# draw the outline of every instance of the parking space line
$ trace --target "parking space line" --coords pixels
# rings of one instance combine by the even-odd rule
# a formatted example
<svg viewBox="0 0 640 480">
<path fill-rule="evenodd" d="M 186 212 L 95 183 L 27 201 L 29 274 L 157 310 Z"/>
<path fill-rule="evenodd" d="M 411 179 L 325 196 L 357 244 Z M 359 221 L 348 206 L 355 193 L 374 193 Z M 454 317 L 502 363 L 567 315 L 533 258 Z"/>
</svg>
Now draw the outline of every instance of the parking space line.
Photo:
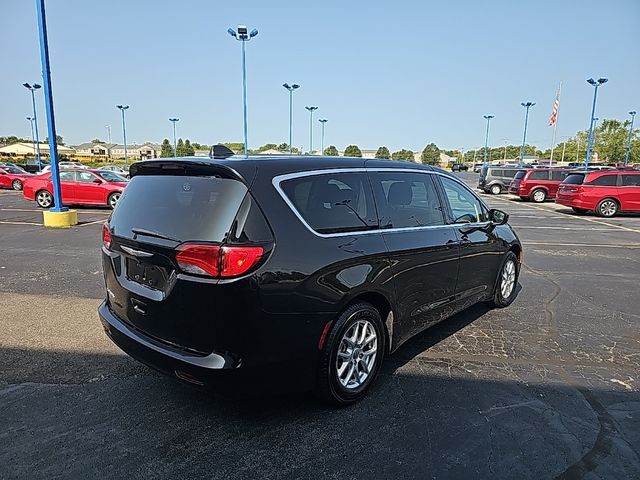
<svg viewBox="0 0 640 480">
<path fill-rule="evenodd" d="M 608 228 L 583 228 L 579 227 L 575 228 L 571 227 L 542 226 L 535 226 L 513 225 L 519 229 L 533 229 L 556 230 L 582 231 L 596 232 L 594 231 L 607 232 L 613 232 L 617 230 Z"/>
<path fill-rule="evenodd" d="M 564 218 L 576 220 L 582 220 L 623 230 L 630 231 L 636 233 L 640 233 L 640 230 L 623 226 L 618 225 L 609 223 L 603 221 L 585 217 L 581 216 L 573 216 L 558 212 L 549 208 L 526 204 L 522 204 L 521 206 L 534 209 L 545 212 L 554 214 L 560 218 Z M 513 204 L 511 200 L 510 200 L 495 198 L 496 201 L 500 201 Z"/>
<path fill-rule="evenodd" d="M 523 241 L 524 245 L 553 246 L 581 247 L 592 248 L 619 248 L 636 249 L 640 249 L 640 244 L 598 244 L 576 243 L 568 243 L 546 242 L 533 242 Z"/>
<path fill-rule="evenodd" d="M 4 211 L 27 212 L 34 212 L 43 211 L 40 209 L 29 209 L 11 208 L 0 208 L 0 211 Z"/>
<path fill-rule="evenodd" d="M 104 219 L 100 219 L 100 220 L 93 221 L 85 223 L 80 224 L 77 226 L 81 227 L 98 224 L 106 222 L 105 221 Z"/>
<path fill-rule="evenodd" d="M 24 225 L 37 226 L 41 226 L 44 224 L 40 223 L 28 222 L 6 221 L 0 221 L 0 224 L 17 225 Z"/>
</svg>

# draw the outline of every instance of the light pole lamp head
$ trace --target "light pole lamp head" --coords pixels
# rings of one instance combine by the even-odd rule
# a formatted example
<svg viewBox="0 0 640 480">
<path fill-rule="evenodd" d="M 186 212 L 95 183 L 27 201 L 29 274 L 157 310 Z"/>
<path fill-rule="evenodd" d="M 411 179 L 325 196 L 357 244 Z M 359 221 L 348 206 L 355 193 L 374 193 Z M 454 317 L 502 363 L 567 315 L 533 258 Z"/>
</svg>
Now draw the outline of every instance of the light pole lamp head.
<svg viewBox="0 0 640 480">
<path fill-rule="evenodd" d="M 231 28 L 228 28 L 227 32 L 232 36 L 232 37 L 237 38 L 237 34 L 236 31 Z"/>
<path fill-rule="evenodd" d="M 598 80 L 598 84 L 601 85 L 609 81 L 607 80 L 609 79 L 602 77 L 600 77 Z"/>
<path fill-rule="evenodd" d="M 494 115 L 485 115 L 482 117 L 488 120 L 492 119 L 493 117 L 494 119 Z"/>
<path fill-rule="evenodd" d="M 254 30 L 253 28 L 249 34 L 249 37 L 252 38 L 258 35 L 258 30 L 254 28 Z"/>
<path fill-rule="evenodd" d="M 295 84 L 289 85 L 288 83 L 284 83 L 283 86 L 286 89 L 291 92 L 299 88 L 300 86 L 301 85 Z"/>
<path fill-rule="evenodd" d="M 316 106 L 305 106 L 305 107 L 308 111 L 312 112 L 317 109 L 319 108 Z"/>
<path fill-rule="evenodd" d="M 23 83 L 23 86 L 28 89 L 32 91 L 42 88 L 40 87 L 42 86 L 36 83 L 35 83 L 32 85 L 28 83 Z"/>
<path fill-rule="evenodd" d="M 529 108 L 535 105 L 535 103 L 533 102 L 522 102 L 521 105 L 526 108 Z"/>
<path fill-rule="evenodd" d="M 319 119 L 318 121 L 322 123 L 323 124 L 324 124 L 329 120 L 325 119 Z"/>
<path fill-rule="evenodd" d="M 632 117 L 635 116 L 637 112 L 635 111 L 630 111 L 629 113 Z"/>
<path fill-rule="evenodd" d="M 169 121 L 174 122 L 174 123 L 180 120 L 178 119 L 180 118 L 169 118 Z"/>
</svg>

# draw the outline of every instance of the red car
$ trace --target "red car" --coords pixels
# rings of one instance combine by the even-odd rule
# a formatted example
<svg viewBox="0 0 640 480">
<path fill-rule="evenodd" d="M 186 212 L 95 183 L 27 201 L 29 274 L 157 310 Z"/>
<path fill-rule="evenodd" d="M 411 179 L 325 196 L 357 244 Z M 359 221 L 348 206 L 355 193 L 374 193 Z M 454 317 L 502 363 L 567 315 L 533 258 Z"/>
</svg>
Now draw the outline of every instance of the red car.
<svg viewBox="0 0 640 480">
<path fill-rule="evenodd" d="M 532 200 L 537 203 L 541 203 L 548 199 L 554 199 L 561 183 L 569 173 L 570 170 L 554 168 L 540 168 L 534 169 L 521 170 L 517 172 L 509 187 L 509 193 L 517 195 L 523 200 Z"/>
<path fill-rule="evenodd" d="M 2 166 L 0 169 L 0 188 L 12 188 L 15 190 L 22 190 L 24 181 L 27 179 L 32 177 L 33 175 L 18 167 L 12 166 Z"/>
<path fill-rule="evenodd" d="M 127 184 L 127 180 L 113 172 L 96 170 L 75 169 L 60 171 L 62 200 L 64 204 L 108 206 L 114 208 L 120 196 Z M 23 194 L 24 198 L 30 201 L 35 201 L 41 208 L 48 208 L 53 206 L 53 188 L 50 173 L 31 177 L 24 183 Z"/>
<path fill-rule="evenodd" d="M 625 170 L 617 171 L 605 170 L 603 171 L 580 171 L 570 173 L 562 183 L 557 194 L 556 203 L 570 207 L 577 213 L 585 213 L 590 210 L 602 217 L 612 217 L 619 212 L 640 211 L 640 171 Z"/>
</svg>

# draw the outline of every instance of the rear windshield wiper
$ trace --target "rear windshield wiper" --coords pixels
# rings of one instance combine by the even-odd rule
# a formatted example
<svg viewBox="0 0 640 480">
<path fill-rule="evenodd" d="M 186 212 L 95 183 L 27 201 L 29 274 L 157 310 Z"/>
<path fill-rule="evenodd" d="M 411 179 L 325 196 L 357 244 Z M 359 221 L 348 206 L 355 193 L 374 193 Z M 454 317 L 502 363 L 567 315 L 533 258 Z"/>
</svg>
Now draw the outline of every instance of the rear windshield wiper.
<svg viewBox="0 0 640 480">
<path fill-rule="evenodd" d="M 143 235 L 151 237 L 173 241 L 179 243 L 182 241 L 175 238 L 161 233 L 150 230 L 139 228 L 134 227 L 130 230 L 136 235 Z"/>
</svg>

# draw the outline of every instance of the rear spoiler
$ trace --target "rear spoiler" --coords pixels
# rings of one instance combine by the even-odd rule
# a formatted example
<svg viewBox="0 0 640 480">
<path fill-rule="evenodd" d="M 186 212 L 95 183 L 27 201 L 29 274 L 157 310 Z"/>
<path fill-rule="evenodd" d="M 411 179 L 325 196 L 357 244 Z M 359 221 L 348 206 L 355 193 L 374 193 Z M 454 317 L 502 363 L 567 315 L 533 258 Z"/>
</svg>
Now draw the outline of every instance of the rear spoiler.
<svg viewBox="0 0 640 480">
<path fill-rule="evenodd" d="M 245 179 L 234 169 L 221 163 L 213 162 L 208 159 L 198 160 L 195 157 L 191 160 L 170 158 L 157 160 L 149 160 L 135 163 L 130 166 L 130 178 L 141 175 L 163 175 L 186 176 L 214 176 L 239 180 L 245 183 Z"/>
</svg>

